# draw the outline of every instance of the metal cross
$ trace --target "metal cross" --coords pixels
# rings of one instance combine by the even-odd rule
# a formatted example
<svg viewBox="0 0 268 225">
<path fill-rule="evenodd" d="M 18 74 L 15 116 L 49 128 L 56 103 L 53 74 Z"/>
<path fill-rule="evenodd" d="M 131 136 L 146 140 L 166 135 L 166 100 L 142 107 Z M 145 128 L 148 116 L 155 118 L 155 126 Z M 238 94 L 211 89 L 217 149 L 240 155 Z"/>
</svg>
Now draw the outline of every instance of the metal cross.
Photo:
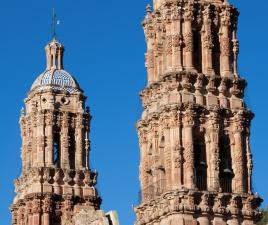
<svg viewBox="0 0 268 225">
<path fill-rule="evenodd" d="M 53 40 L 57 39 L 56 38 L 56 27 L 58 24 L 57 16 L 55 12 L 55 9 L 53 8 L 52 23 L 51 24 L 52 28 L 52 32 Z"/>
</svg>

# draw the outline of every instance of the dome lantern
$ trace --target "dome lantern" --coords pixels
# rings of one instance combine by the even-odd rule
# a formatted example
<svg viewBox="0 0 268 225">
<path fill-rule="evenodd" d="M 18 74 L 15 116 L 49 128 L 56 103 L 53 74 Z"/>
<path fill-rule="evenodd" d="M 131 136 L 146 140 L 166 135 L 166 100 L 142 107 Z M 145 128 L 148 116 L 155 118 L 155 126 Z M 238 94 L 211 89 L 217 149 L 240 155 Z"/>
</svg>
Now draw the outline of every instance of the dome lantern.
<svg viewBox="0 0 268 225">
<path fill-rule="evenodd" d="M 35 93 L 52 90 L 55 91 L 61 91 L 73 94 L 84 92 L 80 89 L 79 85 L 73 76 L 63 69 L 63 60 L 64 46 L 54 38 L 51 42 L 47 44 L 45 48 L 47 64 L 46 69 L 42 74 L 37 77 L 31 88 L 30 92 Z"/>
<path fill-rule="evenodd" d="M 45 48 L 47 61 L 47 70 L 54 69 L 63 69 L 63 55 L 64 49 L 63 45 L 54 39 L 48 44 L 47 44 Z"/>
</svg>

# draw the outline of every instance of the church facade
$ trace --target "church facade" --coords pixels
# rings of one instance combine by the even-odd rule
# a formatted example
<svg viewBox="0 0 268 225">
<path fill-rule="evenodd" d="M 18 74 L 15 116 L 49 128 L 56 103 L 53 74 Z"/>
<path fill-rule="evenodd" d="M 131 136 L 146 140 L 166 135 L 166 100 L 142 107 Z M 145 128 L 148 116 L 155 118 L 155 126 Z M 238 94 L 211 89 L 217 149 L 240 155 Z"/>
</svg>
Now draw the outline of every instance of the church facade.
<svg viewBox="0 0 268 225">
<path fill-rule="evenodd" d="M 248 225 L 256 224 L 260 216 L 258 209 L 262 200 L 257 194 L 253 194 L 252 183 L 252 154 L 250 148 L 250 123 L 254 114 L 248 109 L 244 101 L 244 92 L 246 85 L 246 80 L 239 75 L 237 67 L 239 44 L 236 34 L 237 30 L 238 10 L 225 0 L 154 0 L 153 11 L 149 4 L 147 8 L 147 14 L 143 22 L 147 46 L 146 61 L 148 83 L 146 88 L 140 93 L 144 109 L 141 118 L 137 124 L 140 148 L 140 166 L 141 202 L 134 210 L 137 217 L 136 225 L 231 225 L 243 224 Z"/>
</svg>

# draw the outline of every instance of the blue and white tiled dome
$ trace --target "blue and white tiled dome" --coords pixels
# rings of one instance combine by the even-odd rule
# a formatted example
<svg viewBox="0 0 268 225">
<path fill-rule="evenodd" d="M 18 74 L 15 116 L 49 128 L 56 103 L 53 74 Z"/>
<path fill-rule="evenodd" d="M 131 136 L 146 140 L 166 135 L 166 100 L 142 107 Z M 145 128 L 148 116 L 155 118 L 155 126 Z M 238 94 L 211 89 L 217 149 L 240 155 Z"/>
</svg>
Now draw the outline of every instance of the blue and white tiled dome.
<svg viewBox="0 0 268 225">
<path fill-rule="evenodd" d="M 81 90 L 78 84 L 74 78 L 67 72 L 65 70 L 59 69 L 49 69 L 51 70 L 47 70 L 38 77 L 33 84 L 30 91 L 39 92 L 50 90 L 60 91 L 69 92 L 70 94 L 74 94 L 80 91 L 81 93 Z"/>
</svg>

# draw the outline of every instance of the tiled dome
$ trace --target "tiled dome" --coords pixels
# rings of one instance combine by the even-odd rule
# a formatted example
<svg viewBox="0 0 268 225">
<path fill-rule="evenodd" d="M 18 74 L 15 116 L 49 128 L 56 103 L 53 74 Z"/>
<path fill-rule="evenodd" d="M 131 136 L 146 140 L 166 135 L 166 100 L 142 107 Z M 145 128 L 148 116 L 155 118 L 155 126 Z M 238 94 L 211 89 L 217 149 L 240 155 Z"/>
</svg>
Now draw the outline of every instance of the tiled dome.
<svg viewBox="0 0 268 225">
<path fill-rule="evenodd" d="M 31 88 L 31 91 L 38 92 L 49 90 L 53 90 L 64 91 L 68 92 L 72 94 L 81 91 L 79 86 L 75 79 L 67 72 L 65 70 L 53 69 L 49 69 L 51 70 L 47 70 L 38 77 L 33 84 Z"/>
</svg>

